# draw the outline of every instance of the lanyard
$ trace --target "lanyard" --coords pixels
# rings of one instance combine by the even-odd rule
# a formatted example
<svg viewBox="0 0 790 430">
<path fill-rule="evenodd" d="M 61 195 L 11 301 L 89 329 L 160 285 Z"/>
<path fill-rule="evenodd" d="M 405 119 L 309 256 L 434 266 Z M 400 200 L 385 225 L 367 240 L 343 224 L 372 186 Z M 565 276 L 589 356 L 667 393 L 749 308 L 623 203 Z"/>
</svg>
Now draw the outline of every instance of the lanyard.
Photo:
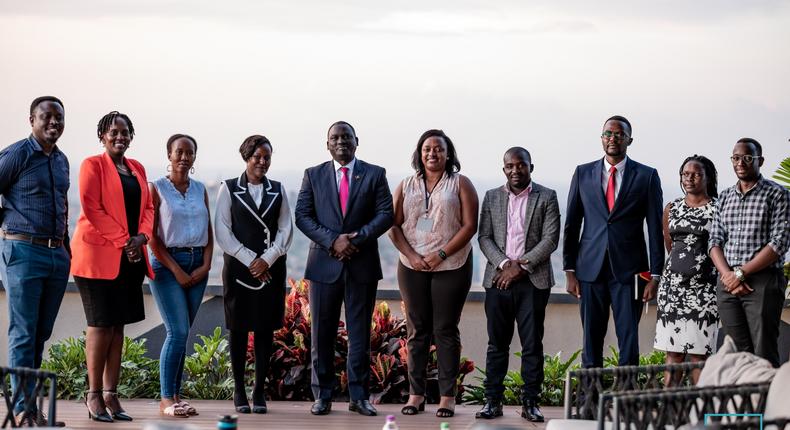
<svg viewBox="0 0 790 430">
<path fill-rule="evenodd" d="M 436 188 L 444 177 L 444 172 L 441 178 L 436 182 L 430 192 L 428 191 L 427 186 L 427 181 L 423 175 L 422 181 L 424 186 L 425 217 L 427 218 L 429 211 L 430 200 Z"/>
</svg>

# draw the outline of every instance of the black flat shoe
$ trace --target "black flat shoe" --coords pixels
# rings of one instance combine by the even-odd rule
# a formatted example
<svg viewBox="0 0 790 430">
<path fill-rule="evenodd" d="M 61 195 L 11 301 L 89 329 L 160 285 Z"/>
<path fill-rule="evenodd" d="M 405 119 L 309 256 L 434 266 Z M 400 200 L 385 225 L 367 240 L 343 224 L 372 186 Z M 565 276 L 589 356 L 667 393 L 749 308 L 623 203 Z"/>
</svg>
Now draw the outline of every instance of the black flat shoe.
<svg viewBox="0 0 790 430">
<path fill-rule="evenodd" d="M 266 414 L 267 412 L 267 406 L 265 400 L 261 401 L 258 402 L 254 401 L 253 400 L 252 413 L 259 414 Z"/>
<path fill-rule="evenodd" d="M 424 398 L 423 401 L 417 406 L 409 405 L 405 406 L 401 409 L 401 413 L 404 415 L 416 415 L 420 412 L 424 412 L 425 408 L 426 401 Z"/>
<path fill-rule="evenodd" d="M 524 402 L 522 409 L 521 416 L 531 422 L 544 422 L 544 417 L 539 407 L 535 401 L 528 401 L 530 400 Z"/>
<path fill-rule="evenodd" d="M 368 400 L 357 400 L 355 401 L 349 401 L 349 411 L 356 412 L 362 415 L 367 416 L 377 416 L 377 411 Z"/>
<path fill-rule="evenodd" d="M 332 408 L 332 404 L 331 400 L 323 399 L 318 399 L 312 404 L 310 412 L 314 415 L 326 415 L 330 413 Z"/>
<path fill-rule="evenodd" d="M 233 397 L 234 407 L 236 412 L 243 414 L 247 414 L 251 413 L 251 409 L 247 400 L 246 393 L 242 394 L 242 393 L 235 392 Z"/>
<path fill-rule="evenodd" d="M 475 414 L 475 418 L 492 419 L 503 416 L 503 406 L 501 401 L 496 401 L 488 399 L 482 409 Z"/>
</svg>

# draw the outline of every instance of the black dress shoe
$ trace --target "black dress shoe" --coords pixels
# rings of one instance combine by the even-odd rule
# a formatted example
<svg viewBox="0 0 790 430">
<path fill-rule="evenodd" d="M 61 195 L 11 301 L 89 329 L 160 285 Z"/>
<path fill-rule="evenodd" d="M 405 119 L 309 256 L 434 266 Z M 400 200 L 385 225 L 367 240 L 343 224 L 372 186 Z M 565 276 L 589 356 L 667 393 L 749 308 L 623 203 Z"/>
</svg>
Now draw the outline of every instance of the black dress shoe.
<svg viewBox="0 0 790 430">
<path fill-rule="evenodd" d="M 532 400 L 524 401 L 522 408 L 521 416 L 531 422 L 544 422 L 544 417 L 536 401 Z"/>
<path fill-rule="evenodd" d="M 475 414 L 475 418 L 491 419 L 503 416 L 503 406 L 501 401 L 497 401 L 488 399 L 484 405 L 482 409 Z"/>
<path fill-rule="evenodd" d="M 355 401 L 350 401 L 349 406 L 349 411 L 353 411 L 365 416 L 377 416 L 377 411 L 368 400 L 357 400 Z"/>
<path fill-rule="evenodd" d="M 313 404 L 310 411 L 312 415 L 326 415 L 331 412 L 332 404 L 331 400 L 325 399 L 317 399 Z"/>
</svg>

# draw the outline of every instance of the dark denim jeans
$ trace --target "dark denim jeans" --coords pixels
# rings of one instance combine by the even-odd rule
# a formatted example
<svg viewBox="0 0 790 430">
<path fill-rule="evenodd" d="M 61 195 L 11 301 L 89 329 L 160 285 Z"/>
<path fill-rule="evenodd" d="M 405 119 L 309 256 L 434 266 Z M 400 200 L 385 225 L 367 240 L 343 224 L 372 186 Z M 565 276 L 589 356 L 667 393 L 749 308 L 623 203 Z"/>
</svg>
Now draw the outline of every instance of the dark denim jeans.
<svg viewBox="0 0 790 430">
<path fill-rule="evenodd" d="M 70 257 L 64 247 L 53 249 L 20 241 L 0 239 L 0 244 L 2 255 L 0 259 L 0 272 L 7 297 L 9 311 L 8 346 L 10 367 L 24 367 L 37 369 L 41 366 L 44 344 L 50 337 L 67 285 L 70 267 Z M 23 408 L 21 398 L 14 406 L 15 413 L 21 412 Z M 32 382 L 26 389 L 32 393 Z M 16 387 L 16 381 L 12 379 L 12 387 Z"/>
<path fill-rule="evenodd" d="M 150 282 L 151 289 L 166 329 L 166 338 L 163 344 L 160 355 L 160 375 L 161 397 L 166 398 L 172 398 L 180 393 L 188 335 L 202 301 L 208 278 L 197 284 L 185 290 L 176 280 L 175 275 L 152 255 L 151 264 L 156 278 Z M 170 254 L 183 270 L 188 274 L 203 264 L 203 248 L 193 248 L 194 251 L 170 249 Z"/>
</svg>

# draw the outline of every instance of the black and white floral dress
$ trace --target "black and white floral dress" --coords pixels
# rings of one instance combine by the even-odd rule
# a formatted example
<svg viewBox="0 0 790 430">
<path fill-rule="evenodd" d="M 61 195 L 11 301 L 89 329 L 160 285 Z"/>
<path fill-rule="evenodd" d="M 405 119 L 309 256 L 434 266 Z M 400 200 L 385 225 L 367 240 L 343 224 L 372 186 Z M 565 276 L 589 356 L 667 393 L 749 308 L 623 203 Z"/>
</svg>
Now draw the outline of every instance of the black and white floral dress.
<svg viewBox="0 0 790 430">
<path fill-rule="evenodd" d="M 701 207 L 689 207 L 682 197 L 673 202 L 670 208 L 668 224 L 672 245 L 658 290 L 657 303 L 658 301 L 656 332 L 654 348 L 659 350 L 702 355 L 712 354 L 715 350 L 719 319 L 716 298 L 716 270 L 707 252 L 710 226 L 716 210 L 715 199 Z"/>
</svg>

